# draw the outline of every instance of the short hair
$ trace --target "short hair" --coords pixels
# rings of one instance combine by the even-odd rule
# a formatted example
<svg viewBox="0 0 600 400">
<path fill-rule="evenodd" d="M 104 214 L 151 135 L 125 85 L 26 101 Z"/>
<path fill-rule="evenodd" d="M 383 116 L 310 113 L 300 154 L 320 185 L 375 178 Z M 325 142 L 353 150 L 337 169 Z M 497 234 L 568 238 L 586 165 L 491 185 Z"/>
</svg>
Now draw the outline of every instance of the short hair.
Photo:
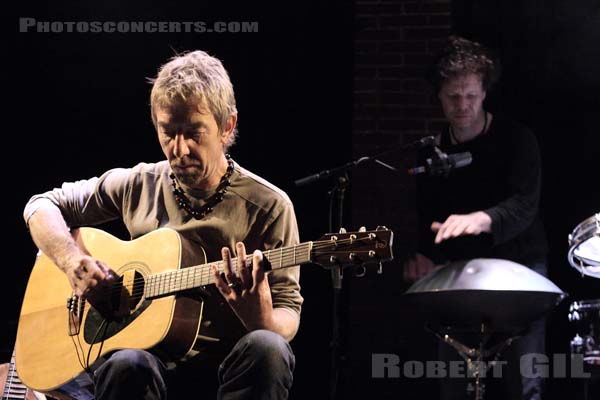
<svg viewBox="0 0 600 400">
<path fill-rule="evenodd" d="M 457 36 L 450 36 L 438 56 L 430 77 L 436 92 L 438 92 L 445 81 L 452 78 L 462 76 L 473 73 L 480 76 L 483 89 L 486 91 L 490 90 L 500 77 L 500 64 L 498 59 L 489 50 L 479 43 Z"/>
<path fill-rule="evenodd" d="M 204 101 L 214 116 L 219 129 L 222 133 L 226 126 L 227 119 L 232 115 L 237 114 L 236 102 L 233 87 L 228 74 L 220 60 L 203 51 L 197 51 L 178 54 L 160 68 L 156 78 L 149 81 L 153 84 L 151 92 L 151 111 L 153 123 L 156 127 L 156 116 L 155 111 L 156 107 L 167 106 L 178 100 L 186 101 L 190 98 L 196 98 L 200 101 Z M 233 131 L 225 147 L 225 151 L 234 143 L 237 136 L 237 127 Z"/>
</svg>

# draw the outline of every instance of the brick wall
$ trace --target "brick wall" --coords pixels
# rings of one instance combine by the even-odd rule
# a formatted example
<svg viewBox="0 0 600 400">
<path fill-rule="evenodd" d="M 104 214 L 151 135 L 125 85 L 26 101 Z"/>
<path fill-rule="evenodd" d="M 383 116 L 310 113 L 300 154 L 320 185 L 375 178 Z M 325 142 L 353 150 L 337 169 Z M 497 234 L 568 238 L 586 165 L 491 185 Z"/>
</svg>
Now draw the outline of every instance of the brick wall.
<svg viewBox="0 0 600 400">
<path fill-rule="evenodd" d="M 414 315 L 418 310 L 404 309 L 401 303 L 401 294 L 408 286 L 401 281 L 401 265 L 406 255 L 413 250 L 416 224 L 413 181 L 406 174 L 406 169 L 414 164 L 414 154 L 397 152 L 381 158 L 399 171 L 393 172 L 377 164 L 361 166 L 354 170 L 351 189 L 352 207 L 352 227 L 386 225 L 395 232 L 394 261 L 384 264 L 384 272 L 380 276 L 371 267 L 365 277 L 358 278 L 346 273 L 342 295 L 344 307 L 343 329 L 347 344 L 341 386 L 342 398 L 358 394 L 377 393 L 377 399 L 398 398 L 400 391 L 404 398 L 428 398 L 418 381 L 408 382 L 372 379 L 370 369 L 371 353 L 398 353 L 402 359 L 419 359 L 435 351 L 435 340 L 414 323 Z M 353 157 L 377 154 L 398 145 L 405 144 L 423 136 L 436 134 L 444 123 L 437 99 L 424 77 L 434 54 L 451 29 L 451 6 L 449 1 L 378 1 L 356 0 L 355 5 L 355 59 L 354 84 Z"/>
<path fill-rule="evenodd" d="M 358 0 L 355 4 L 355 17 L 356 21 L 355 42 L 353 145 L 354 157 L 376 154 L 393 146 L 408 143 L 422 136 L 434 134 L 442 127 L 443 121 L 438 102 L 424 77 L 432 57 L 450 31 L 450 4 L 449 0 L 427 1 L 372 1 Z M 402 222 L 397 227 L 399 235 L 410 235 L 415 221 L 411 200 L 411 181 L 403 172 L 413 163 L 412 154 L 395 153 L 385 157 L 385 161 L 400 169 L 400 173 L 391 173 L 379 167 L 360 168 L 355 174 L 352 193 L 353 203 L 353 220 L 356 226 L 376 219 L 388 225 Z M 379 204 L 378 210 L 359 206 L 363 201 L 371 203 Z M 380 194 L 374 200 L 372 194 Z M 381 187 L 385 188 L 384 192 L 379 192 Z"/>
</svg>

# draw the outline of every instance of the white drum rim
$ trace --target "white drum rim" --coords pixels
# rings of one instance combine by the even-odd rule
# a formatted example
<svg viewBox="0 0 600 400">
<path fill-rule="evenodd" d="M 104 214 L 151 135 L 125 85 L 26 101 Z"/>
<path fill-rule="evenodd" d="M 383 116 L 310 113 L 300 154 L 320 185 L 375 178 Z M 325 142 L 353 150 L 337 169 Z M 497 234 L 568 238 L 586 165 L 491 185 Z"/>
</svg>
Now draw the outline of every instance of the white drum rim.
<svg viewBox="0 0 600 400">
<path fill-rule="evenodd" d="M 583 275 L 600 278 L 600 259 L 596 260 L 576 254 L 580 246 L 596 236 L 600 238 L 600 212 L 580 222 L 569 236 L 569 241 L 570 247 L 567 256 L 570 265 L 577 270 Z"/>
</svg>

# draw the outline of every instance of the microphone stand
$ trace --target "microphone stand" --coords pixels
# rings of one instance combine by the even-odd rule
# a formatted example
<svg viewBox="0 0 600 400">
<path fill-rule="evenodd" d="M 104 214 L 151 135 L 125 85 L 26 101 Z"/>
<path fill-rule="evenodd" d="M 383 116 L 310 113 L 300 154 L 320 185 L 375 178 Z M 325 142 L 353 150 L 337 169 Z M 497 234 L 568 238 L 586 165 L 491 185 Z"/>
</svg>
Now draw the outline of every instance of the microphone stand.
<svg viewBox="0 0 600 400">
<path fill-rule="evenodd" d="M 334 187 L 328 192 L 330 196 L 329 213 L 329 232 L 339 231 L 341 233 L 345 232 L 343 225 L 343 213 L 345 192 L 350 182 L 348 171 L 361 164 L 371 161 L 391 170 L 397 172 L 396 168 L 378 159 L 378 158 L 391 153 L 412 150 L 435 145 L 435 136 L 427 136 L 413 142 L 390 149 L 372 156 L 365 156 L 336 167 L 319 172 L 299 179 L 294 182 L 296 186 L 303 186 L 331 177 L 335 177 Z M 332 335 L 330 343 L 331 352 L 329 398 L 331 400 L 336 399 L 340 368 L 341 350 L 340 309 L 340 295 L 342 291 L 342 285 L 343 275 L 341 266 L 337 266 L 331 269 L 331 275 L 333 292 L 332 301 Z M 334 230 L 333 218 L 334 212 L 334 203 L 337 203 L 338 219 L 337 229 Z"/>
<path fill-rule="evenodd" d="M 378 159 L 379 157 L 399 151 L 404 151 L 422 148 L 429 146 L 435 146 L 435 140 L 434 136 L 428 136 L 404 145 L 398 146 L 380 153 L 370 156 L 365 156 L 342 165 L 329 169 L 323 170 L 319 172 L 294 181 L 294 184 L 299 187 L 307 185 L 315 182 L 324 179 L 334 176 L 339 176 L 349 170 L 365 162 L 372 161 L 385 167 L 395 172 L 399 171 L 394 167 Z"/>
<path fill-rule="evenodd" d="M 332 330 L 330 344 L 331 353 L 330 364 L 330 375 L 329 398 L 335 400 L 337 391 L 337 384 L 339 380 L 340 362 L 342 356 L 341 351 L 340 318 L 340 301 L 342 286 L 342 267 L 338 265 L 330 270 L 331 274 L 333 294 L 332 297 Z M 334 202 L 337 202 L 338 212 L 338 227 L 337 231 L 344 232 L 343 223 L 343 209 L 345 192 L 349 184 L 349 180 L 346 170 L 343 174 L 338 176 L 332 189 L 328 192 L 330 196 L 329 223 L 329 232 L 334 232 L 333 223 L 333 212 Z"/>
</svg>

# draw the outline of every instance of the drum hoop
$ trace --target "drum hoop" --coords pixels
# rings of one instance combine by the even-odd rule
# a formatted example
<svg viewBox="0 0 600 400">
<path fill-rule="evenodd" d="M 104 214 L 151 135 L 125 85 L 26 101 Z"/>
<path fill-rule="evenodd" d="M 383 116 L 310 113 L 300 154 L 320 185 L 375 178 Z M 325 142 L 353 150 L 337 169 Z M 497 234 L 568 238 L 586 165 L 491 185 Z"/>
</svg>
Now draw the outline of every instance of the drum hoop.
<svg viewBox="0 0 600 400">
<path fill-rule="evenodd" d="M 600 213 L 597 213 L 587 218 L 575 227 L 575 228 L 568 238 L 570 247 L 567 256 L 569 264 L 577 270 L 583 275 L 587 275 L 586 267 L 590 265 L 585 265 L 583 261 L 574 254 L 580 245 L 595 236 L 600 236 Z"/>
<path fill-rule="evenodd" d="M 570 246 L 575 247 L 591 238 L 596 235 L 600 235 L 600 213 L 596 213 L 596 214 L 586 219 L 575 227 L 573 231 L 569 236 L 569 242 Z"/>
</svg>

